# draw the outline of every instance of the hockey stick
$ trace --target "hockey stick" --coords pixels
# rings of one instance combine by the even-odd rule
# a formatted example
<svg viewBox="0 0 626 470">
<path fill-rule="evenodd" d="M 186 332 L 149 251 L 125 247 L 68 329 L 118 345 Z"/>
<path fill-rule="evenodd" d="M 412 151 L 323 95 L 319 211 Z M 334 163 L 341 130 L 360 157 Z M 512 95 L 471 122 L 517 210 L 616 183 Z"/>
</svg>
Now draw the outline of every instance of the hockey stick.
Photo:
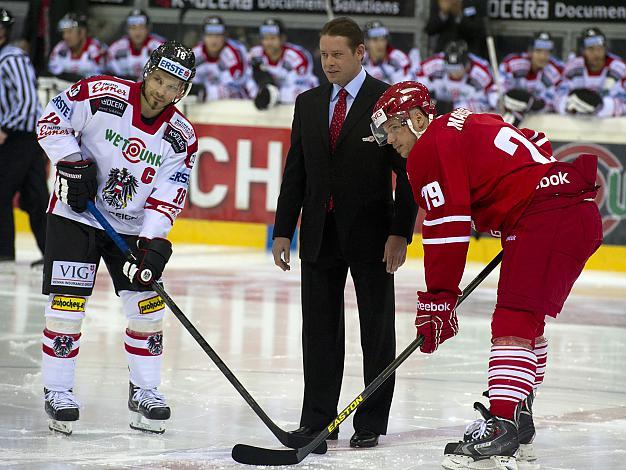
<svg viewBox="0 0 626 470">
<path fill-rule="evenodd" d="M 381 372 L 365 389 L 360 395 L 356 398 L 310 443 L 304 447 L 293 450 L 276 450 L 241 444 L 237 444 L 232 451 L 232 458 L 240 463 L 252 465 L 277 466 L 282 465 L 291 465 L 299 463 L 330 435 L 335 428 L 339 425 L 351 414 L 372 394 L 383 384 L 386 380 L 424 341 L 424 337 L 420 335 L 411 342 L 400 355 Z M 476 277 L 465 289 L 459 299 L 457 306 L 461 304 L 469 295 L 493 270 L 502 261 L 502 250 Z"/>
<path fill-rule="evenodd" d="M 161 284 L 155 281 L 151 284 L 151 288 L 160 296 L 176 317 L 211 359 L 257 415 L 284 446 L 296 449 L 308 445 L 312 439 L 292 434 L 278 427 L 269 417 L 213 349 L 167 293 Z M 90 200 L 87 205 L 88 211 L 96 218 L 107 234 L 130 262 L 136 262 L 137 258 L 123 238 L 119 235 Z M 314 447 L 314 453 L 324 454 L 327 449 L 326 443 L 322 442 Z"/>
</svg>

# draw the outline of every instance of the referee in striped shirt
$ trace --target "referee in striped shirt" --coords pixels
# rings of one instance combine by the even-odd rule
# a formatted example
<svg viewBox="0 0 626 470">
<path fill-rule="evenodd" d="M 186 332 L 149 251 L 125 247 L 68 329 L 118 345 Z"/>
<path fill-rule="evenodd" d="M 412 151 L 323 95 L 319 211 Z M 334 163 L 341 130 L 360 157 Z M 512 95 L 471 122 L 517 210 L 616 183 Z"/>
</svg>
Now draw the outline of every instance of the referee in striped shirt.
<svg viewBox="0 0 626 470">
<path fill-rule="evenodd" d="M 42 254 L 45 246 L 46 210 L 49 196 L 46 184 L 46 162 L 44 153 L 36 139 L 36 123 L 42 111 L 37 95 L 35 71 L 28 56 L 23 50 L 8 44 L 14 17 L 6 9 L 0 9 L 0 270 L 11 270 L 15 260 L 15 233 L 12 201 L 16 193 L 20 192 L 20 207 L 29 214 L 31 228 Z"/>
</svg>

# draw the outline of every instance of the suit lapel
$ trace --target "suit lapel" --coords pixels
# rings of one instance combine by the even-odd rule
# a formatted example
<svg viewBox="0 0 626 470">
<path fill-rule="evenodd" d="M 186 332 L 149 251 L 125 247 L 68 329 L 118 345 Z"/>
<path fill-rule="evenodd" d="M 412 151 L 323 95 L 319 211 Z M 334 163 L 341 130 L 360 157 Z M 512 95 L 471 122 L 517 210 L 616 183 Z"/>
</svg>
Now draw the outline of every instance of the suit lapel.
<svg viewBox="0 0 626 470">
<path fill-rule="evenodd" d="M 377 98 L 372 92 L 370 85 L 371 83 L 371 77 L 367 74 L 366 78 L 352 104 L 344 122 L 337 141 L 337 148 L 341 144 L 342 140 L 347 136 L 350 131 L 363 115 L 365 113 L 371 110 Z"/>
<path fill-rule="evenodd" d="M 322 143 L 328 154 L 329 148 L 329 125 L 328 121 L 329 117 L 329 108 L 332 86 L 332 84 L 327 84 L 319 88 L 320 93 L 319 98 L 320 106 L 318 106 L 319 114 L 318 119 L 322 141 Z"/>
</svg>

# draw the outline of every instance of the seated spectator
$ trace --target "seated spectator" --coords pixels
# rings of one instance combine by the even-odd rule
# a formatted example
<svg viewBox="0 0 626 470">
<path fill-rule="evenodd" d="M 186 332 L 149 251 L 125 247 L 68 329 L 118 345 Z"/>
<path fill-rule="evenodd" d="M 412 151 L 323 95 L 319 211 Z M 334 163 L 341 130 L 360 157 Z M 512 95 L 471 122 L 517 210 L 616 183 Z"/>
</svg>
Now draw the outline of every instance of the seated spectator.
<svg viewBox="0 0 626 470">
<path fill-rule="evenodd" d="M 484 17 L 480 0 L 431 0 L 431 13 L 424 30 L 428 36 L 429 50 L 434 53 L 442 52 L 447 44 L 452 41 L 463 40 L 467 43 L 469 51 L 482 57 L 486 56 L 486 35 Z"/>
<path fill-rule="evenodd" d="M 165 39 L 150 32 L 150 19 L 148 15 L 145 11 L 138 9 L 134 9 L 129 14 L 126 19 L 127 34 L 110 45 L 107 56 L 108 58 L 107 63 L 108 69 L 113 75 L 135 81 L 141 78 L 143 73 L 143 69 L 151 54 L 158 46 L 165 42 Z"/>
<path fill-rule="evenodd" d="M 193 50 L 196 58 L 196 75 L 194 79 L 194 84 L 203 86 L 198 95 L 203 101 L 212 101 L 222 99 L 243 99 L 249 97 L 246 89 L 246 85 L 249 78 L 249 68 L 247 62 L 247 52 L 245 47 L 242 43 L 226 37 L 225 25 L 221 17 L 215 16 L 209 16 L 204 21 L 202 42 L 196 45 Z"/>
<path fill-rule="evenodd" d="M 427 86 L 436 101 L 436 109 L 438 114 L 443 114 L 462 106 L 474 112 L 482 112 L 490 109 L 490 95 L 496 93 L 492 76 L 487 62 L 472 53 L 468 53 L 467 44 L 463 41 L 454 41 L 446 46 L 445 52 L 436 54 L 422 62 L 420 75 L 417 80 Z"/>
<path fill-rule="evenodd" d="M 584 30 L 582 36 L 582 55 L 574 57 L 566 63 L 557 99 L 557 108 L 560 114 L 594 115 L 601 117 L 621 116 L 624 112 L 624 102 L 625 98 L 624 81 L 626 77 L 626 65 L 622 59 L 611 53 L 607 52 L 605 35 L 598 28 L 592 27 Z"/>
<path fill-rule="evenodd" d="M 249 83 L 248 89 L 250 95 L 255 97 L 254 104 L 259 109 L 267 109 L 278 103 L 294 103 L 297 96 L 308 89 L 318 86 L 319 80 L 313 73 L 313 61 L 310 53 L 302 47 L 288 42 L 283 23 L 277 19 L 266 19 L 259 29 L 261 44 L 251 48 L 249 58 L 252 69 L 252 79 Z"/>
<path fill-rule="evenodd" d="M 390 84 L 410 80 L 410 68 L 411 64 L 408 56 L 400 50 L 392 47 L 390 41 L 389 30 L 377 19 L 366 24 L 364 30 L 366 49 L 366 53 L 362 63 L 364 68 L 372 77 Z"/>
<path fill-rule="evenodd" d="M 85 14 L 69 12 L 59 22 L 58 27 L 63 39 L 55 46 L 50 55 L 48 66 L 50 73 L 66 81 L 74 82 L 86 77 L 102 74 L 105 70 L 106 54 L 106 46 L 96 39 L 87 35 L 87 18 Z"/>
<path fill-rule="evenodd" d="M 551 55 L 554 49 L 554 42 L 550 34 L 544 31 L 535 34 L 529 46 L 528 51 L 517 54 L 510 54 L 505 57 L 499 68 L 503 93 L 503 105 L 505 113 L 504 120 L 517 126 L 527 112 L 535 112 L 539 111 L 554 112 L 555 99 L 557 87 L 560 81 L 563 68 L 562 62 Z M 491 103 L 494 108 L 496 103 Z"/>
</svg>

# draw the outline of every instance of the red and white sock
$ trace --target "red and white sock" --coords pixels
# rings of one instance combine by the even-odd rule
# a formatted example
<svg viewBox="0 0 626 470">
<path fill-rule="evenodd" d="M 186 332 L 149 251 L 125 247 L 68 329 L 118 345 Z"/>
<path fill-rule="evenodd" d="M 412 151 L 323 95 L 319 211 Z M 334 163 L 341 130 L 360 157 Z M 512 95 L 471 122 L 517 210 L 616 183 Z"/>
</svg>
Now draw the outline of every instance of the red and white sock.
<svg viewBox="0 0 626 470">
<path fill-rule="evenodd" d="M 133 384 L 141 388 L 150 389 L 160 385 L 161 378 L 160 374 L 163 346 L 163 336 L 162 331 L 150 333 L 137 332 L 127 329 L 125 336 L 125 347 L 130 373 L 130 379 Z"/>
<path fill-rule="evenodd" d="M 537 361 L 534 351 L 522 347 L 512 346 L 500 346 L 492 345 L 489 363 L 489 379 L 488 383 L 491 414 L 508 419 L 513 419 L 517 404 L 525 399 L 532 392 L 535 380 Z"/>
<path fill-rule="evenodd" d="M 536 356 L 537 360 L 536 376 L 534 383 L 534 390 L 536 391 L 537 389 L 542 383 L 544 379 L 546 367 L 548 350 L 548 344 L 547 340 L 543 342 L 535 344 L 534 352 Z"/>
<path fill-rule="evenodd" d="M 42 377 L 44 387 L 50 390 L 59 391 L 66 391 L 74 388 L 75 380 L 75 370 L 77 357 L 79 350 L 81 333 L 74 334 L 54 332 L 46 328 L 43 332 L 42 345 Z"/>
</svg>

